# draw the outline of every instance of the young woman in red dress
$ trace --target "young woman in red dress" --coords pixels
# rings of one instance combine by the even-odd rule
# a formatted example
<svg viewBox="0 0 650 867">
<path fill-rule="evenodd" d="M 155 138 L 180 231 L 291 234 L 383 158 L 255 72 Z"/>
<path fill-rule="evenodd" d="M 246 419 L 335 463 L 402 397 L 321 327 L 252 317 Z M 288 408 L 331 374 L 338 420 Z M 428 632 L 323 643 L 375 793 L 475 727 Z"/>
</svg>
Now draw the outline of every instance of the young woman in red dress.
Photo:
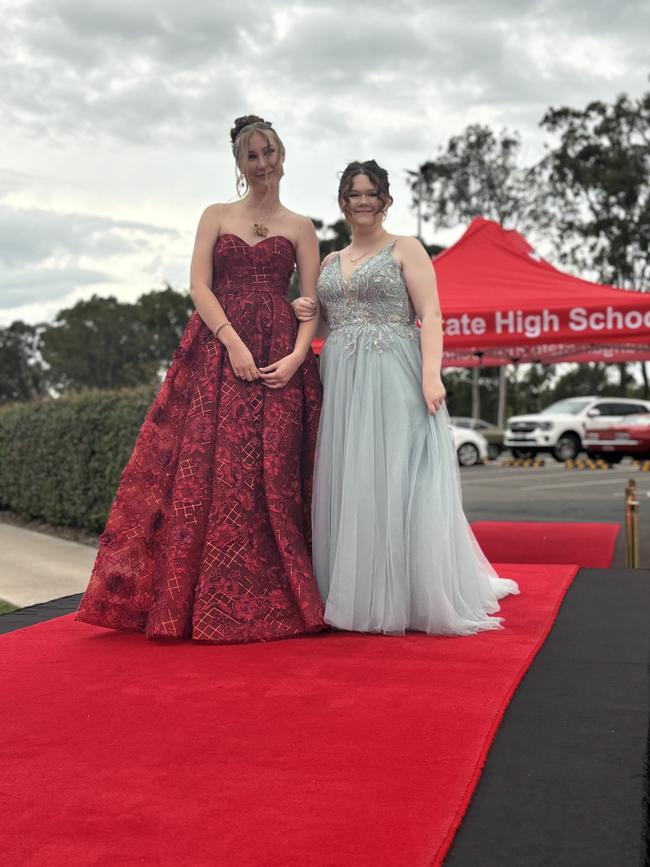
<svg viewBox="0 0 650 867">
<path fill-rule="evenodd" d="M 144 631 L 149 638 L 173 637 L 223 643 L 269 640 L 321 629 L 323 610 L 310 560 L 310 507 L 313 458 L 322 392 L 315 360 L 309 348 L 317 326 L 314 321 L 297 325 L 286 295 L 295 264 L 303 295 L 314 300 L 319 267 L 318 245 L 312 221 L 285 208 L 278 197 L 286 151 L 272 126 L 254 115 L 237 119 L 230 135 L 238 171 L 239 202 L 208 206 L 199 221 L 191 267 L 191 294 L 196 307 L 159 393 L 146 418 L 116 494 L 87 591 L 78 611 L 77 619 L 106 627 Z"/>
</svg>

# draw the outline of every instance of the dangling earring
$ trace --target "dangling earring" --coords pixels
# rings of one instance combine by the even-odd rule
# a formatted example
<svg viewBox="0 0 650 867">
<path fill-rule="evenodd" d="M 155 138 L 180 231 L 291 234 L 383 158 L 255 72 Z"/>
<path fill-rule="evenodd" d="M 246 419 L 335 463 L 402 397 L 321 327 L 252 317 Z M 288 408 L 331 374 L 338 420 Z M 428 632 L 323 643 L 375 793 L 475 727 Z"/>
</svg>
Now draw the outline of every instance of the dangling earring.
<svg viewBox="0 0 650 867">
<path fill-rule="evenodd" d="M 238 173 L 236 183 L 236 188 L 237 194 L 241 199 L 247 191 L 248 185 L 246 177 L 243 173 Z"/>
</svg>

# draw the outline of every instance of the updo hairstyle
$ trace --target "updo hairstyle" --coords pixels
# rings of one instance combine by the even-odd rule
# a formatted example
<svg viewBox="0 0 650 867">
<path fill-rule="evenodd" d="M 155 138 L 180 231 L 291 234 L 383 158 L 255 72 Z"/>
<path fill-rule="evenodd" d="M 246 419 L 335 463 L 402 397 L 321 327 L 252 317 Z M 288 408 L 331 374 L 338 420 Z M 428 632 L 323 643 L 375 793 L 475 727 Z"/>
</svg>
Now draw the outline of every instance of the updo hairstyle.
<svg viewBox="0 0 650 867">
<path fill-rule="evenodd" d="M 240 196 L 246 195 L 249 188 L 246 172 L 247 155 L 251 136 L 256 132 L 260 133 L 266 140 L 269 145 L 274 145 L 277 150 L 277 165 L 280 169 L 281 176 L 285 153 L 284 145 L 270 123 L 255 115 L 247 115 L 236 119 L 230 133 L 232 149 L 237 169 L 237 191 Z"/>
</svg>

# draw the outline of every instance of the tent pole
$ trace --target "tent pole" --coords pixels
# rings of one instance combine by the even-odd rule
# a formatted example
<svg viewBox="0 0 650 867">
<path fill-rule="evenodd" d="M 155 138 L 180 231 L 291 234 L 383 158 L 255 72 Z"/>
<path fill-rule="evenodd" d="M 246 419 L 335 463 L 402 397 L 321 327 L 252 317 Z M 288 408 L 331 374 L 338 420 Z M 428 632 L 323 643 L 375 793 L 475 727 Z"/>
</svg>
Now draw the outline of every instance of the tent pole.
<svg viewBox="0 0 650 867">
<path fill-rule="evenodd" d="M 503 430 L 505 423 L 506 406 L 507 384 L 506 374 L 507 370 L 507 365 L 502 365 L 499 369 L 498 401 L 497 418 L 497 427 Z"/>
<path fill-rule="evenodd" d="M 477 359 L 477 365 L 472 370 L 472 418 L 480 418 L 480 394 L 479 387 L 480 369 L 484 352 L 479 350 L 473 353 Z"/>
<path fill-rule="evenodd" d="M 480 418 L 480 403 L 479 380 L 480 368 L 478 364 L 472 368 L 472 408 L 471 413 L 473 418 Z"/>
</svg>

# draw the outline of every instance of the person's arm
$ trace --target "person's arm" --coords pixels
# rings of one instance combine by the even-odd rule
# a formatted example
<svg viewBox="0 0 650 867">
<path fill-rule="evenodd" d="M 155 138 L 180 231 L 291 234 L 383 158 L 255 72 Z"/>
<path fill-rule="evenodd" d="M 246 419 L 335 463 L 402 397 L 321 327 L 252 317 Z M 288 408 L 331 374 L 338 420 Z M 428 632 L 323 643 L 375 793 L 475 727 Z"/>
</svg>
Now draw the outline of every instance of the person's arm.
<svg viewBox="0 0 650 867">
<path fill-rule="evenodd" d="M 297 268 L 301 293 L 301 298 L 308 299 L 314 306 L 314 316 L 308 321 L 299 323 L 294 350 L 299 356 L 302 364 L 318 329 L 320 314 L 320 308 L 316 288 L 318 278 L 320 271 L 320 261 L 318 241 L 312 221 L 306 218 L 301 226 L 301 230 L 296 247 L 296 256 Z"/>
<path fill-rule="evenodd" d="M 319 304 L 318 300 L 315 301 L 308 297 L 302 296 L 291 303 L 296 317 L 300 322 L 309 321 L 315 317 L 320 311 L 321 319 L 321 325 L 317 332 L 317 336 L 321 336 L 322 324 L 322 320 L 324 313 L 322 306 L 319 311 Z M 337 250 L 326 255 L 320 265 L 320 271 L 338 254 Z"/>
<path fill-rule="evenodd" d="M 406 286 L 417 316 L 421 323 L 422 375 L 422 387 L 424 399 L 429 413 L 434 414 L 443 404 L 446 392 L 441 379 L 441 371 L 443 344 L 442 318 L 437 291 L 435 272 L 428 254 L 422 244 L 416 238 L 400 238 L 395 250 L 396 258 L 400 259 Z"/>
<path fill-rule="evenodd" d="M 308 218 L 301 218 L 295 246 L 297 268 L 301 294 L 301 298 L 308 299 L 313 307 L 313 315 L 306 321 L 300 321 L 293 351 L 288 355 L 265 367 L 260 369 L 260 378 L 271 388 L 282 388 L 293 376 L 304 360 L 318 329 L 319 321 L 319 305 L 316 290 L 316 284 L 319 272 L 319 257 L 318 242 L 313 224 Z"/>
<path fill-rule="evenodd" d="M 228 318 L 212 290 L 213 260 L 214 246 L 219 236 L 221 224 L 222 206 L 213 204 L 205 210 L 200 219 L 197 229 L 190 270 L 190 292 L 192 300 L 203 322 L 213 333 L 218 329 L 217 339 L 223 344 L 228 354 L 230 363 L 236 376 L 251 381 L 260 377 L 252 355 L 231 324 L 221 326 Z"/>
</svg>

